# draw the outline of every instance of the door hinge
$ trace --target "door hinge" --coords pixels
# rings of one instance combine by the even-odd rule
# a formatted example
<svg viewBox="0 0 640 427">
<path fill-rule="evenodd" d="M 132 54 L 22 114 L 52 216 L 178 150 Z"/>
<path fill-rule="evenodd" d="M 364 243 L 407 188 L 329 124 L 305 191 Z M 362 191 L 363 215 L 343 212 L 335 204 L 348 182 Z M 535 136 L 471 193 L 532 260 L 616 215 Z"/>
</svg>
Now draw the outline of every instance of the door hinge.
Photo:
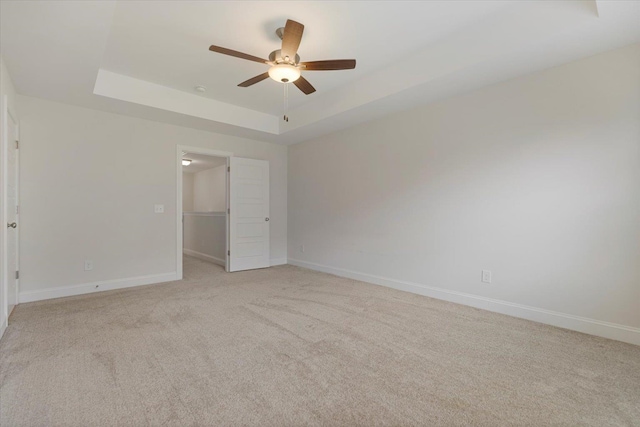
<svg viewBox="0 0 640 427">
<path fill-rule="evenodd" d="M 19 141 L 14 142 L 16 143 L 16 144 L 15 148 L 18 149 L 19 149 Z"/>
<path fill-rule="evenodd" d="M 230 172 L 230 165 L 228 168 L 228 172 Z"/>
<path fill-rule="evenodd" d="M 228 256 L 230 256 L 230 250 L 228 250 L 227 253 Z"/>
<path fill-rule="evenodd" d="M 20 212 L 19 205 L 16 205 L 16 214 L 19 214 Z"/>
<path fill-rule="evenodd" d="M 227 211 L 228 214 L 230 214 L 230 208 L 228 208 Z"/>
<path fill-rule="evenodd" d="M 19 271 L 16 271 L 15 277 L 17 281 L 19 278 Z"/>
</svg>

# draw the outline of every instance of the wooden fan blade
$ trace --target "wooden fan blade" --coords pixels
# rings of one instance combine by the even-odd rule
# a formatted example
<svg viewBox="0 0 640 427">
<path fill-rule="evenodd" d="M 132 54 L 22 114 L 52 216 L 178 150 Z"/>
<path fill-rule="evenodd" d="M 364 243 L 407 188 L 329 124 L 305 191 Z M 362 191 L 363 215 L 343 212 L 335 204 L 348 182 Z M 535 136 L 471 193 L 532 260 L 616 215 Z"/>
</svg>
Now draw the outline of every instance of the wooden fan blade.
<svg viewBox="0 0 640 427">
<path fill-rule="evenodd" d="M 299 64 L 305 68 L 302 69 L 311 71 L 318 70 L 339 70 L 354 69 L 356 66 L 356 59 L 342 59 L 340 60 L 326 60 L 320 61 L 302 62 Z"/>
<path fill-rule="evenodd" d="M 308 95 L 316 91 L 316 89 L 303 77 L 301 75 L 298 79 L 293 82 L 297 88 L 298 87 L 304 94 Z"/>
<path fill-rule="evenodd" d="M 248 87 L 257 83 L 269 77 L 268 71 L 264 73 L 259 75 L 245 81 L 237 85 L 240 87 Z"/>
<path fill-rule="evenodd" d="M 284 58 L 289 57 L 291 61 L 295 60 L 295 56 L 299 47 L 303 33 L 304 29 L 304 25 L 292 20 L 287 20 L 286 23 L 283 34 L 282 42 L 281 55 Z"/>
<path fill-rule="evenodd" d="M 211 45 L 209 49 L 211 51 L 231 56 L 252 61 L 262 63 L 268 63 L 268 61 L 264 59 L 240 52 L 225 48 L 213 45 Z"/>
</svg>

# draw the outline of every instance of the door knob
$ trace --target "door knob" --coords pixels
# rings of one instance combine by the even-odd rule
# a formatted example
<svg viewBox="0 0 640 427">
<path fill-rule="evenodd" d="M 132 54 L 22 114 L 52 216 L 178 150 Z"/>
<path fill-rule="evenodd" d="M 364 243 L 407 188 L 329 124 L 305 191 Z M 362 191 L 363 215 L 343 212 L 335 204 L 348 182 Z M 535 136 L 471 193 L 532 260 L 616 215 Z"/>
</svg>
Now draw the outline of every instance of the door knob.
<svg viewBox="0 0 640 427">
<path fill-rule="evenodd" d="M 265 218 L 265 221 L 269 221 L 270 220 L 267 216 L 267 218 Z"/>
<path fill-rule="evenodd" d="M 14 230 L 17 226 L 17 223 L 15 222 L 11 223 L 7 223 L 7 227 L 10 228 L 14 228 Z"/>
</svg>

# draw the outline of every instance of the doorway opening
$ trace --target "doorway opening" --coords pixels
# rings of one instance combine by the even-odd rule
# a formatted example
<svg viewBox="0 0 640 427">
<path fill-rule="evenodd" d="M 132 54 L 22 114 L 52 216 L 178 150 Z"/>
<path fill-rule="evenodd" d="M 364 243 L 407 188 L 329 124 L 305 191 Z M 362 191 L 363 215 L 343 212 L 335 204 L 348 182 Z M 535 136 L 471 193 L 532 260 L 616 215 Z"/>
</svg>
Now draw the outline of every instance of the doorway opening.
<svg viewBox="0 0 640 427">
<path fill-rule="evenodd" d="M 228 173 L 227 157 L 214 156 L 190 152 L 183 152 L 182 157 L 182 226 L 183 230 L 182 251 L 183 255 L 197 258 L 227 268 L 227 227 Z"/>
<path fill-rule="evenodd" d="M 176 177 L 177 247 L 176 271 L 178 280 L 183 279 L 183 252 L 190 256 L 199 255 L 203 260 L 224 265 L 227 272 L 270 267 L 269 168 L 269 161 L 263 160 L 234 157 L 232 153 L 197 147 L 178 145 L 176 159 L 177 173 Z M 207 223 L 222 223 L 222 217 L 226 227 L 211 228 L 205 231 L 199 229 L 200 225 Z M 224 184 L 224 195 L 225 205 L 222 209 L 221 178 L 223 170 L 225 175 Z M 202 166 L 202 171 L 197 171 L 192 178 L 186 170 L 196 171 L 197 166 Z M 198 195 L 201 191 L 208 193 L 203 198 Z M 209 182 L 200 186 L 199 182 Z"/>
</svg>

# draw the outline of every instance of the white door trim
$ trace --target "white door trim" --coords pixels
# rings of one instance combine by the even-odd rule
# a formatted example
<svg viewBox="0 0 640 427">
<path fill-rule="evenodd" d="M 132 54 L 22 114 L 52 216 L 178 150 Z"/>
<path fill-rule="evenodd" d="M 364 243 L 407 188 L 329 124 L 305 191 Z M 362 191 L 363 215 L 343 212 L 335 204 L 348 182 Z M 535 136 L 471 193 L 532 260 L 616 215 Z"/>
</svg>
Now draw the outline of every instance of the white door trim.
<svg viewBox="0 0 640 427">
<path fill-rule="evenodd" d="M 8 231 L 6 225 L 8 216 L 7 211 L 6 200 L 8 180 L 8 170 L 7 155 L 9 144 L 10 137 L 8 133 L 8 125 L 10 118 L 15 126 L 15 133 L 14 137 L 17 141 L 19 133 L 19 123 L 15 114 L 9 107 L 8 100 L 8 96 L 4 95 L 2 102 L 2 133 L 0 136 L 0 148 L 1 154 L 0 161 L 0 186 L 2 193 L 0 204 L 0 272 L 0 291 L 2 294 L 2 303 L 0 309 L 0 338 L 8 324 L 8 273 L 6 272 L 8 257 Z M 16 174 L 19 173 L 17 168 L 19 167 L 18 158 L 16 158 Z M 18 301 L 13 301 L 15 306 Z M 18 246 L 15 251 L 19 251 Z"/>
<path fill-rule="evenodd" d="M 15 251 L 16 271 L 20 271 L 20 237 L 19 239 L 21 226 L 19 209 L 15 214 L 15 222 L 17 222 L 18 226 L 15 230 Z M 15 175 L 16 197 L 15 202 L 18 210 L 20 203 L 20 150 L 16 147 L 15 158 Z M 15 115 L 11 113 L 11 109 L 7 108 L 8 119 L 10 118 L 14 124 L 14 134 L 11 138 L 7 139 L 7 144 L 19 143 L 19 123 Z M 15 301 L 7 301 L 7 304 L 12 304 L 14 308 L 18 305 L 19 293 L 19 278 L 16 278 L 15 283 Z M 11 313 L 7 313 L 7 322 Z M 7 132 L 8 130 L 8 121 L 7 123 Z M 7 274 L 11 274 L 8 271 Z"/>
<path fill-rule="evenodd" d="M 6 187 L 6 154 L 5 143 L 7 138 L 8 118 L 8 98 L 6 94 L 2 97 L 1 114 L 0 120 L 2 121 L 0 139 L 0 187 L 2 195 L 0 197 L 0 284 L 0 338 L 7 327 L 8 293 L 5 271 L 6 261 L 6 250 L 7 252 L 6 237 L 7 233 L 6 226 L 5 201 Z"/>
<path fill-rule="evenodd" d="M 183 277 L 183 233 L 182 222 L 183 218 L 182 199 L 182 188 L 183 184 L 182 173 L 182 153 L 186 152 L 227 158 L 227 168 L 229 165 L 229 158 L 234 156 L 233 152 L 222 151 L 199 147 L 183 145 L 177 145 L 176 156 L 176 166 L 177 170 L 176 175 L 176 246 L 176 279 L 180 281 Z M 229 218 L 228 213 L 226 215 L 226 248 L 229 249 Z M 227 172 L 226 187 L 226 202 L 227 212 L 229 207 L 229 177 Z M 228 256 L 225 254 L 225 268 L 227 272 L 229 268 L 228 262 Z"/>
</svg>

